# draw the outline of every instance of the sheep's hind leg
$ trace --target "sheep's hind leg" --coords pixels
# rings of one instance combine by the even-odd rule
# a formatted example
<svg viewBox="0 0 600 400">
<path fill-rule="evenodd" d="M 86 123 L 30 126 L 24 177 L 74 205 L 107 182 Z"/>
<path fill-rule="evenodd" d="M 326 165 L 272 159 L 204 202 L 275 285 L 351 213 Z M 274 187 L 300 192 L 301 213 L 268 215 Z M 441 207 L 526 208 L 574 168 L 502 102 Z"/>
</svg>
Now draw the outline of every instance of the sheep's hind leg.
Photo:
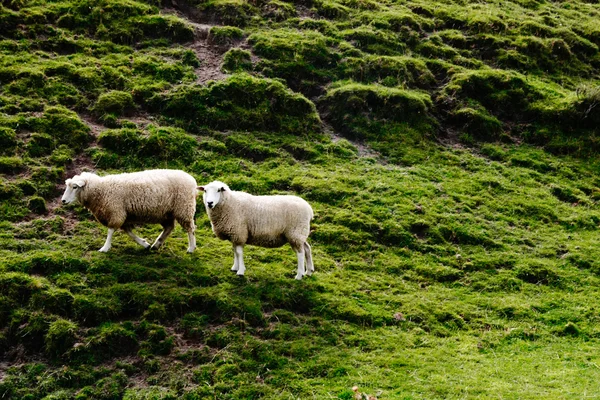
<svg viewBox="0 0 600 400">
<path fill-rule="evenodd" d="M 189 253 L 193 253 L 196 248 L 195 227 L 194 223 L 193 222 L 187 227 L 183 227 L 187 230 L 188 238 L 188 247 L 187 252 Z"/>
<path fill-rule="evenodd" d="M 158 249 L 162 246 L 167 237 L 170 235 L 174 228 L 175 224 L 175 220 L 165 222 L 160 224 L 163 226 L 163 230 L 151 247 L 151 250 Z"/>
<path fill-rule="evenodd" d="M 231 270 L 237 271 L 237 275 L 239 276 L 243 276 L 246 270 L 245 265 L 243 259 L 243 246 L 241 245 L 237 245 L 235 246 L 234 247 L 234 266 Z M 237 269 L 233 269 L 237 266 Z"/>
<path fill-rule="evenodd" d="M 187 251 L 189 253 L 193 253 L 196 247 L 196 241 L 195 236 L 193 231 L 189 231 L 188 234 L 188 239 L 189 245 Z"/>
<path fill-rule="evenodd" d="M 232 268 L 231 266 L 231 271 L 236 272 L 238 271 L 239 267 L 238 256 L 236 250 L 236 246 L 232 244 L 232 248 L 234 257 L 234 262 Z"/>
<path fill-rule="evenodd" d="M 303 246 L 304 246 L 305 257 L 306 261 L 306 275 L 309 276 L 314 272 L 314 263 L 313 265 L 311 246 L 307 243 L 309 242 L 304 242 Z"/>
<path fill-rule="evenodd" d="M 106 240 L 102 248 L 99 249 L 99 252 L 107 252 L 109 251 L 111 247 L 112 237 L 115 231 L 116 230 L 112 228 L 108 228 L 108 232 Z"/>
<path fill-rule="evenodd" d="M 295 278 L 297 280 L 301 280 L 303 276 L 305 273 L 304 262 L 305 264 L 305 251 L 304 246 L 300 246 L 299 250 L 296 251 L 298 262 L 297 274 Z"/>
<path fill-rule="evenodd" d="M 145 239 L 141 238 L 134 233 L 131 228 L 124 229 L 124 230 L 128 235 L 130 237 L 137 243 L 146 249 L 150 247 L 151 246 Z"/>
</svg>

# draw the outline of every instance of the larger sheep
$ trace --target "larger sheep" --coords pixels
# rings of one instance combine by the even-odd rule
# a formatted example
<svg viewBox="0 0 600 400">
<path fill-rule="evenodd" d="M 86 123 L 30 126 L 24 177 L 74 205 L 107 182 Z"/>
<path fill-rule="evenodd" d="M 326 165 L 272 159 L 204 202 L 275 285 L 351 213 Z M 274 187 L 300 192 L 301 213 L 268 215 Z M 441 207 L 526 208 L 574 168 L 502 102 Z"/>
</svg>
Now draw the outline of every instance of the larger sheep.
<svg viewBox="0 0 600 400">
<path fill-rule="evenodd" d="M 255 196 L 241 191 L 233 191 L 224 183 L 217 180 L 207 185 L 198 188 L 203 191 L 203 201 L 215 235 L 222 240 L 228 240 L 232 243 L 234 255 L 234 263 L 231 269 L 239 275 L 244 275 L 246 269 L 243 258 L 243 247 L 247 244 L 270 248 L 281 247 L 288 242 L 297 255 L 298 264 L 296 277 L 299 281 L 305 275 L 311 275 L 314 270 L 311 248 L 307 241 L 310 231 L 310 222 L 313 217 L 313 210 L 307 202 L 299 197 L 289 195 Z"/>
<path fill-rule="evenodd" d="M 98 221 L 108 228 L 108 236 L 100 252 L 107 252 L 111 247 L 112 237 L 115 230 L 122 229 L 137 243 L 146 248 L 158 249 L 173 230 L 176 220 L 188 234 L 189 245 L 187 250 L 190 254 L 196 248 L 194 216 L 196 208 L 197 184 L 192 176 L 180 170 L 166 170 L 162 169 L 103 176 L 99 176 L 93 173 L 84 172 L 66 180 L 66 188 L 62 198 L 62 204 L 68 204 L 77 201 L 92 212 Z M 162 225 L 163 230 L 152 246 L 146 241 L 133 233 L 133 227 L 143 223 L 157 223 Z"/>
</svg>

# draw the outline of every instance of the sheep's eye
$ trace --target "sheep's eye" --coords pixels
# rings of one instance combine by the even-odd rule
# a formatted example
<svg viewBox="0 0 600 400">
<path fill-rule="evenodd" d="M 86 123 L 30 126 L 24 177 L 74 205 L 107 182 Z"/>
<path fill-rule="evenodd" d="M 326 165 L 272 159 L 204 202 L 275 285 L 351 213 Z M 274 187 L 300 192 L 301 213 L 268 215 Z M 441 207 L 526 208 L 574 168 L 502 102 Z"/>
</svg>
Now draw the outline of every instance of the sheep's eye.
<svg viewBox="0 0 600 400">
<path fill-rule="evenodd" d="M 73 185 L 73 188 L 74 190 L 79 188 L 79 186 L 77 185 Z"/>
</svg>

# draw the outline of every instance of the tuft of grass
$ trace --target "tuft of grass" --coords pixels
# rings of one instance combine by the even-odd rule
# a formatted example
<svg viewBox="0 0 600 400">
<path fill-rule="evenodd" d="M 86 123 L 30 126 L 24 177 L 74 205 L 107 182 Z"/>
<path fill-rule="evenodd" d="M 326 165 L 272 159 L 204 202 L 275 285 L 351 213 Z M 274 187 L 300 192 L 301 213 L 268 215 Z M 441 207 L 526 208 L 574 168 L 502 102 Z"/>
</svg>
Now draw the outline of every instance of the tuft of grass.
<svg viewBox="0 0 600 400">
<path fill-rule="evenodd" d="M 251 59 L 251 54 L 249 51 L 237 48 L 233 48 L 224 53 L 223 60 L 222 69 L 224 72 L 231 73 L 247 71 L 251 71 L 253 67 Z"/>
<path fill-rule="evenodd" d="M 215 26 L 211 27 L 208 33 L 208 40 L 212 43 L 223 46 L 233 44 L 237 40 L 242 39 L 244 35 L 244 31 L 239 28 L 231 26 Z"/>
<path fill-rule="evenodd" d="M 120 116 L 130 113 L 134 108 L 133 96 L 129 93 L 121 91 L 110 91 L 100 95 L 97 100 L 92 109 L 93 112 L 102 118 L 108 114 L 113 114 Z"/>
<path fill-rule="evenodd" d="M 491 113 L 504 117 L 508 115 L 524 118 L 531 114 L 532 103 L 542 98 L 542 93 L 525 79 L 522 75 L 501 70 L 484 70 L 480 71 L 472 71 L 455 74 L 443 90 L 442 101 L 452 103 L 466 103 L 474 101 L 482 105 Z"/>
<path fill-rule="evenodd" d="M 396 122 L 413 122 L 416 126 L 430 123 L 429 113 L 432 103 L 430 96 L 423 92 L 392 88 L 376 85 L 368 85 L 352 82 L 332 86 L 323 100 L 323 104 L 335 127 L 351 137 L 358 137 L 362 136 L 356 128 L 388 120 Z"/>
<path fill-rule="evenodd" d="M 77 338 L 77 332 L 78 328 L 76 324 L 68 320 L 58 319 L 50 324 L 48 331 L 45 337 L 45 351 L 53 357 L 61 358 L 69 350 L 73 347 Z"/>
<path fill-rule="evenodd" d="M 198 8 L 212 17 L 218 20 L 223 24 L 238 27 L 244 27 L 250 24 L 251 20 L 259 14 L 259 11 L 257 7 L 251 3 L 243 0 L 208 0 L 210 1 L 199 3 Z"/>
</svg>

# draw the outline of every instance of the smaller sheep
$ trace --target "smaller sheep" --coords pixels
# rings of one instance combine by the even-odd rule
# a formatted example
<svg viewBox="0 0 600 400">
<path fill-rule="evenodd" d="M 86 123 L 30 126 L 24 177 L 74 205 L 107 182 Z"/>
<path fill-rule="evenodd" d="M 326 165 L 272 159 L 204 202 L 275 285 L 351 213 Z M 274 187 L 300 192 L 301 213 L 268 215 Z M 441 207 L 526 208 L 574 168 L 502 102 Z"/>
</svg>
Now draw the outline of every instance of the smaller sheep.
<svg viewBox="0 0 600 400">
<path fill-rule="evenodd" d="M 139 172 L 102 176 L 86 172 L 66 180 L 66 188 L 62 198 L 62 204 L 68 204 L 77 201 L 92 212 L 98 221 L 108 228 L 108 235 L 105 244 L 99 251 L 106 252 L 111 248 L 112 237 L 115 230 L 122 229 L 137 243 L 145 248 L 158 249 L 172 232 L 176 220 L 188 233 L 189 246 L 186 252 L 191 253 L 196 249 L 194 216 L 196 208 L 197 184 L 192 176 L 180 170 L 148 170 Z M 133 227 L 143 223 L 157 223 L 162 225 L 163 231 L 152 245 L 132 232 Z"/>
<path fill-rule="evenodd" d="M 219 181 L 215 181 L 205 186 L 197 187 L 203 192 L 203 199 L 207 213 L 210 219 L 213 231 L 219 239 L 228 240 L 232 243 L 234 255 L 234 263 L 231 270 L 236 271 L 238 276 L 244 275 L 246 269 L 243 258 L 243 246 L 247 244 L 270 248 L 280 247 L 288 242 L 297 255 L 298 264 L 296 277 L 299 281 L 305 274 L 310 276 L 314 270 L 311 247 L 306 241 L 310 231 L 310 222 L 313 217 L 313 210 L 307 202 L 299 197 L 289 195 L 255 196 L 241 191 L 231 191 L 227 185 Z"/>
</svg>

